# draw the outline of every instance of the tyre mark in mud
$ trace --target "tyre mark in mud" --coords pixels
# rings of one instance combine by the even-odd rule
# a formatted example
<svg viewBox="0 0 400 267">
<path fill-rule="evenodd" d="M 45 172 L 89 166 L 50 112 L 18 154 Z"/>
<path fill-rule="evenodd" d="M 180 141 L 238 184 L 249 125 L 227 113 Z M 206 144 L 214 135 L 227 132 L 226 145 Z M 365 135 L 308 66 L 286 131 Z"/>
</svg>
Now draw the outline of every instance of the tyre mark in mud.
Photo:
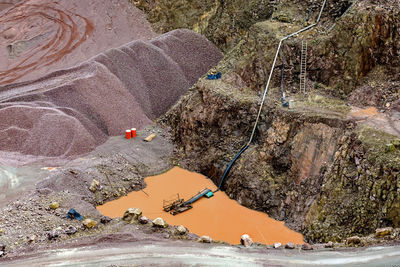
<svg viewBox="0 0 400 267">
<path fill-rule="evenodd" d="M 0 36 L 4 36 L 7 31 L 14 30 L 17 34 L 10 40 L 5 39 L 8 44 L 0 42 L 0 46 L 7 45 L 10 53 L 12 52 L 16 40 L 24 48 L 24 40 L 34 39 L 40 36 L 44 36 L 42 42 L 35 47 L 29 47 L 25 50 L 16 58 L 6 70 L 0 70 L 0 85 L 8 84 L 15 81 L 34 70 L 43 67 L 48 66 L 58 61 L 81 45 L 92 33 L 94 28 L 92 23 L 86 18 L 77 14 L 62 9 L 55 5 L 47 4 L 30 4 L 30 1 L 26 1 L 11 8 L 0 17 Z M 11 40 L 15 42 L 10 44 Z M 26 38 L 30 36 L 33 38 Z"/>
</svg>

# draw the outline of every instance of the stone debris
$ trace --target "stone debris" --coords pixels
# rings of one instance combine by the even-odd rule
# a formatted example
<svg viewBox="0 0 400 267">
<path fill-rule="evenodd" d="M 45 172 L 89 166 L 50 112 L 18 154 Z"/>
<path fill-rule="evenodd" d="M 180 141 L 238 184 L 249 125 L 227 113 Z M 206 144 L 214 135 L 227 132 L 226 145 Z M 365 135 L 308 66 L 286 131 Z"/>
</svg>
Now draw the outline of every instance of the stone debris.
<svg viewBox="0 0 400 267">
<path fill-rule="evenodd" d="M 60 227 L 58 227 L 52 230 L 53 231 L 48 232 L 47 236 L 49 240 L 51 240 L 59 238 L 63 233 L 63 229 Z"/>
<path fill-rule="evenodd" d="M 355 245 L 357 245 L 361 243 L 361 238 L 357 236 L 353 236 L 348 238 L 347 238 L 345 243 L 350 246 Z"/>
<path fill-rule="evenodd" d="M 198 240 L 198 242 L 205 243 L 212 243 L 213 239 L 212 241 L 211 237 L 207 236 L 203 235 L 205 236 L 200 237 Z"/>
<path fill-rule="evenodd" d="M 313 246 L 307 243 L 304 243 L 301 247 L 302 250 L 313 250 Z"/>
<path fill-rule="evenodd" d="M 330 241 L 323 246 L 326 248 L 333 248 L 334 246 L 333 242 L 331 241 Z"/>
<path fill-rule="evenodd" d="M 126 221 L 130 222 L 137 221 L 142 215 L 142 211 L 138 208 L 130 208 L 124 213 L 123 218 L 123 220 Z"/>
<path fill-rule="evenodd" d="M 71 235 L 76 233 L 77 232 L 77 228 L 71 225 L 70 225 L 65 229 L 64 233 L 68 235 Z"/>
<path fill-rule="evenodd" d="M 275 249 L 283 247 L 282 246 L 282 244 L 278 242 L 276 242 L 276 244 L 275 242 L 273 246 Z"/>
<path fill-rule="evenodd" d="M 15 93 L 10 95 L 8 99 L 0 105 L 0 117 L 4 119 L 0 125 L 0 146 L 2 150 L 17 152 L 26 155 L 53 157 L 76 156 L 89 152 L 106 141 L 109 136 L 121 135 L 121 130 L 134 125 L 139 130 L 153 123 L 154 119 L 164 114 L 199 78 L 220 61 L 222 54 L 215 46 L 204 37 L 190 30 L 179 29 L 164 34 L 149 41 L 136 40 L 122 46 L 107 50 L 85 62 L 67 70 L 62 70 L 28 83 L 31 90 L 29 94 L 25 93 L 25 87 L 17 84 L 12 84 L 8 90 Z M 51 83 L 45 94 L 38 90 Z M 11 134 L 20 141 L 15 143 L 13 138 L 7 138 Z M 56 137 L 57 142 L 48 142 Z M 137 55 L 146 55 L 143 59 Z M 3 73 L 0 73 L 0 84 Z M 14 101 L 18 98 L 18 104 Z"/>
<path fill-rule="evenodd" d="M 89 189 L 90 191 L 95 192 L 98 190 L 100 184 L 99 181 L 98 181 L 94 179 L 93 178 L 91 185 Z"/>
<path fill-rule="evenodd" d="M 153 220 L 152 224 L 153 222 L 153 227 L 164 228 L 168 227 L 167 226 L 166 222 L 161 218 L 159 217 L 157 218 L 154 220 Z"/>
<path fill-rule="evenodd" d="M 28 237 L 28 243 L 34 243 L 36 241 L 37 237 L 36 235 L 32 235 Z"/>
<path fill-rule="evenodd" d="M 179 225 L 177 228 L 177 233 L 180 235 L 184 235 L 188 232 L 187 228 L 182 225 Z"/>
<path fill-rule="evenodd" d="M 91 219 L 84 219 L 86 220 L 82 220 L 84 221 L 82 222 L 85 227 L 89 229 L 90 229 L 97 225 L 97 222 Z"/>
<path fill-rule="evenodd" d="M 149 220 L 146 216 L 141 216 L 138 221 L 139 221 L 140 224 L 146 224 L 150 221 Z"/>
<path fill-rule="evenodd" d="M 105 224 L 109 223 L 112 219 L 110 217 L 106 216 L 102 216 L 100 219 L 100 223 Z"/>
<path fill-rule="evenodd" d="M 391 227 L 385 227 L 387 228 L 382 228 L 376 229 L 375 236 L 378 238 L 384 237 L 390 235 L 392 235 L 393 231 L 393 228 Z"/>
<path fill-rule="evenodd" d="M 5 252 L 6 245 L 2 243 L 0 243 L 0 257 L 4 256 Z"/>
<path fill-rule="evenodd" d="M 252 246 L 254 243 L 253 241 L 248 234 L 243 234 L 241 237 L 240 242 L 243 246 L 248 247 Z"/>
<path fill-rule="evenodd" d="M 292 242 L 288 242 L 285 246 L 286 249 L 294 249 L 295 247 L 295 246 Z"/>
</svg>

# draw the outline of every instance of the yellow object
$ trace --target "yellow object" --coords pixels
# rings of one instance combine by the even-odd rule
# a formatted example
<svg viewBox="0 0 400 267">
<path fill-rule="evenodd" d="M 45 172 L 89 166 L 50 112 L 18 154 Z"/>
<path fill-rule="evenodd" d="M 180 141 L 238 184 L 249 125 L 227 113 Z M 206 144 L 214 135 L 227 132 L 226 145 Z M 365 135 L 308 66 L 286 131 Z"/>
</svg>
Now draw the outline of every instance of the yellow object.
<svg viewBox="0 0 400 267">
<path fill-rule="evenodd" d="M 156 134 L 152 133 L 152 134 L 145 138 L 144 141 L 149 142 L 151 142 L 156 136 Z"/>
<path fill-rule="evenodd" d="M 59 207 L 59 203 L 58 202 L 54 202 L 50 204 L 50 208 L 55 210 L 56 209 Z"/>
</svg>

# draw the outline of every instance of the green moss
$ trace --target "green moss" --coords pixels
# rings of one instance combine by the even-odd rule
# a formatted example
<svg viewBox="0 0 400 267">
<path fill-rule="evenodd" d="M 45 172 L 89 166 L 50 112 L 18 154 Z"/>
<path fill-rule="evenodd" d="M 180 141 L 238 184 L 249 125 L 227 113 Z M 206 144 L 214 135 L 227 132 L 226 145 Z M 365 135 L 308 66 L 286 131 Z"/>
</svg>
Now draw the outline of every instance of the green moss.
<svg viewBox="0 0 400 267">
<path fill-rule="evenodd" d="M 396 150 L 386 153 L 386 145 L 391 143 L 396 137 L 387 133 L 383 132 L 367 126 L 360 126 L 357 128 L 358 138 L 361 140 L 364 147 L 367 150 L 368 158 L 373 164 L 377 165 L 381 165 L 385 166 L 389 168 L 392 167 L 399 168 L 400 164 L 400 150 Z"/>
<path fill-rule="evenodd" d="M 340 99 L 331 97 L 327 97 L 320 94 L 315 93 L 311 93 L 307 96 L 309 97 L 300 96 L 296 97 L 296 101 L 300 104 L 305 106 L 319 108 L 329 110 L 329 111 L 341 113 L 341 114 L 346 115 L 350 112 L 351 108 L 346 104 L 346 102 Z"/>
</svg>

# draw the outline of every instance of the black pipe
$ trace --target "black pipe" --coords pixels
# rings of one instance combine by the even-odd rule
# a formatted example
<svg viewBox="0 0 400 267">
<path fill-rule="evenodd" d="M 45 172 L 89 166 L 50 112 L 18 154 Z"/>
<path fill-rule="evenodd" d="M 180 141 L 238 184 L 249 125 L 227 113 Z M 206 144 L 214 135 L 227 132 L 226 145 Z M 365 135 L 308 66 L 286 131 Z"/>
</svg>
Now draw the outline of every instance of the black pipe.
<svg viewBox="0 0 400 267">
<path fill-rule="evenodd" d="M 240 156 L 248 147 L 250 145 L 245 145 L 241 150 L 234 158 L 230 163 L 226 169 L 225 170 L 221 178 L 220 183 L 217 189 L 212 193 L 215 193 L 219 191 L 222 186 L 223 183 L 225 179 L 228 175 L 230 171 L 230 170 L 236 161 Z"/>
</svg>

